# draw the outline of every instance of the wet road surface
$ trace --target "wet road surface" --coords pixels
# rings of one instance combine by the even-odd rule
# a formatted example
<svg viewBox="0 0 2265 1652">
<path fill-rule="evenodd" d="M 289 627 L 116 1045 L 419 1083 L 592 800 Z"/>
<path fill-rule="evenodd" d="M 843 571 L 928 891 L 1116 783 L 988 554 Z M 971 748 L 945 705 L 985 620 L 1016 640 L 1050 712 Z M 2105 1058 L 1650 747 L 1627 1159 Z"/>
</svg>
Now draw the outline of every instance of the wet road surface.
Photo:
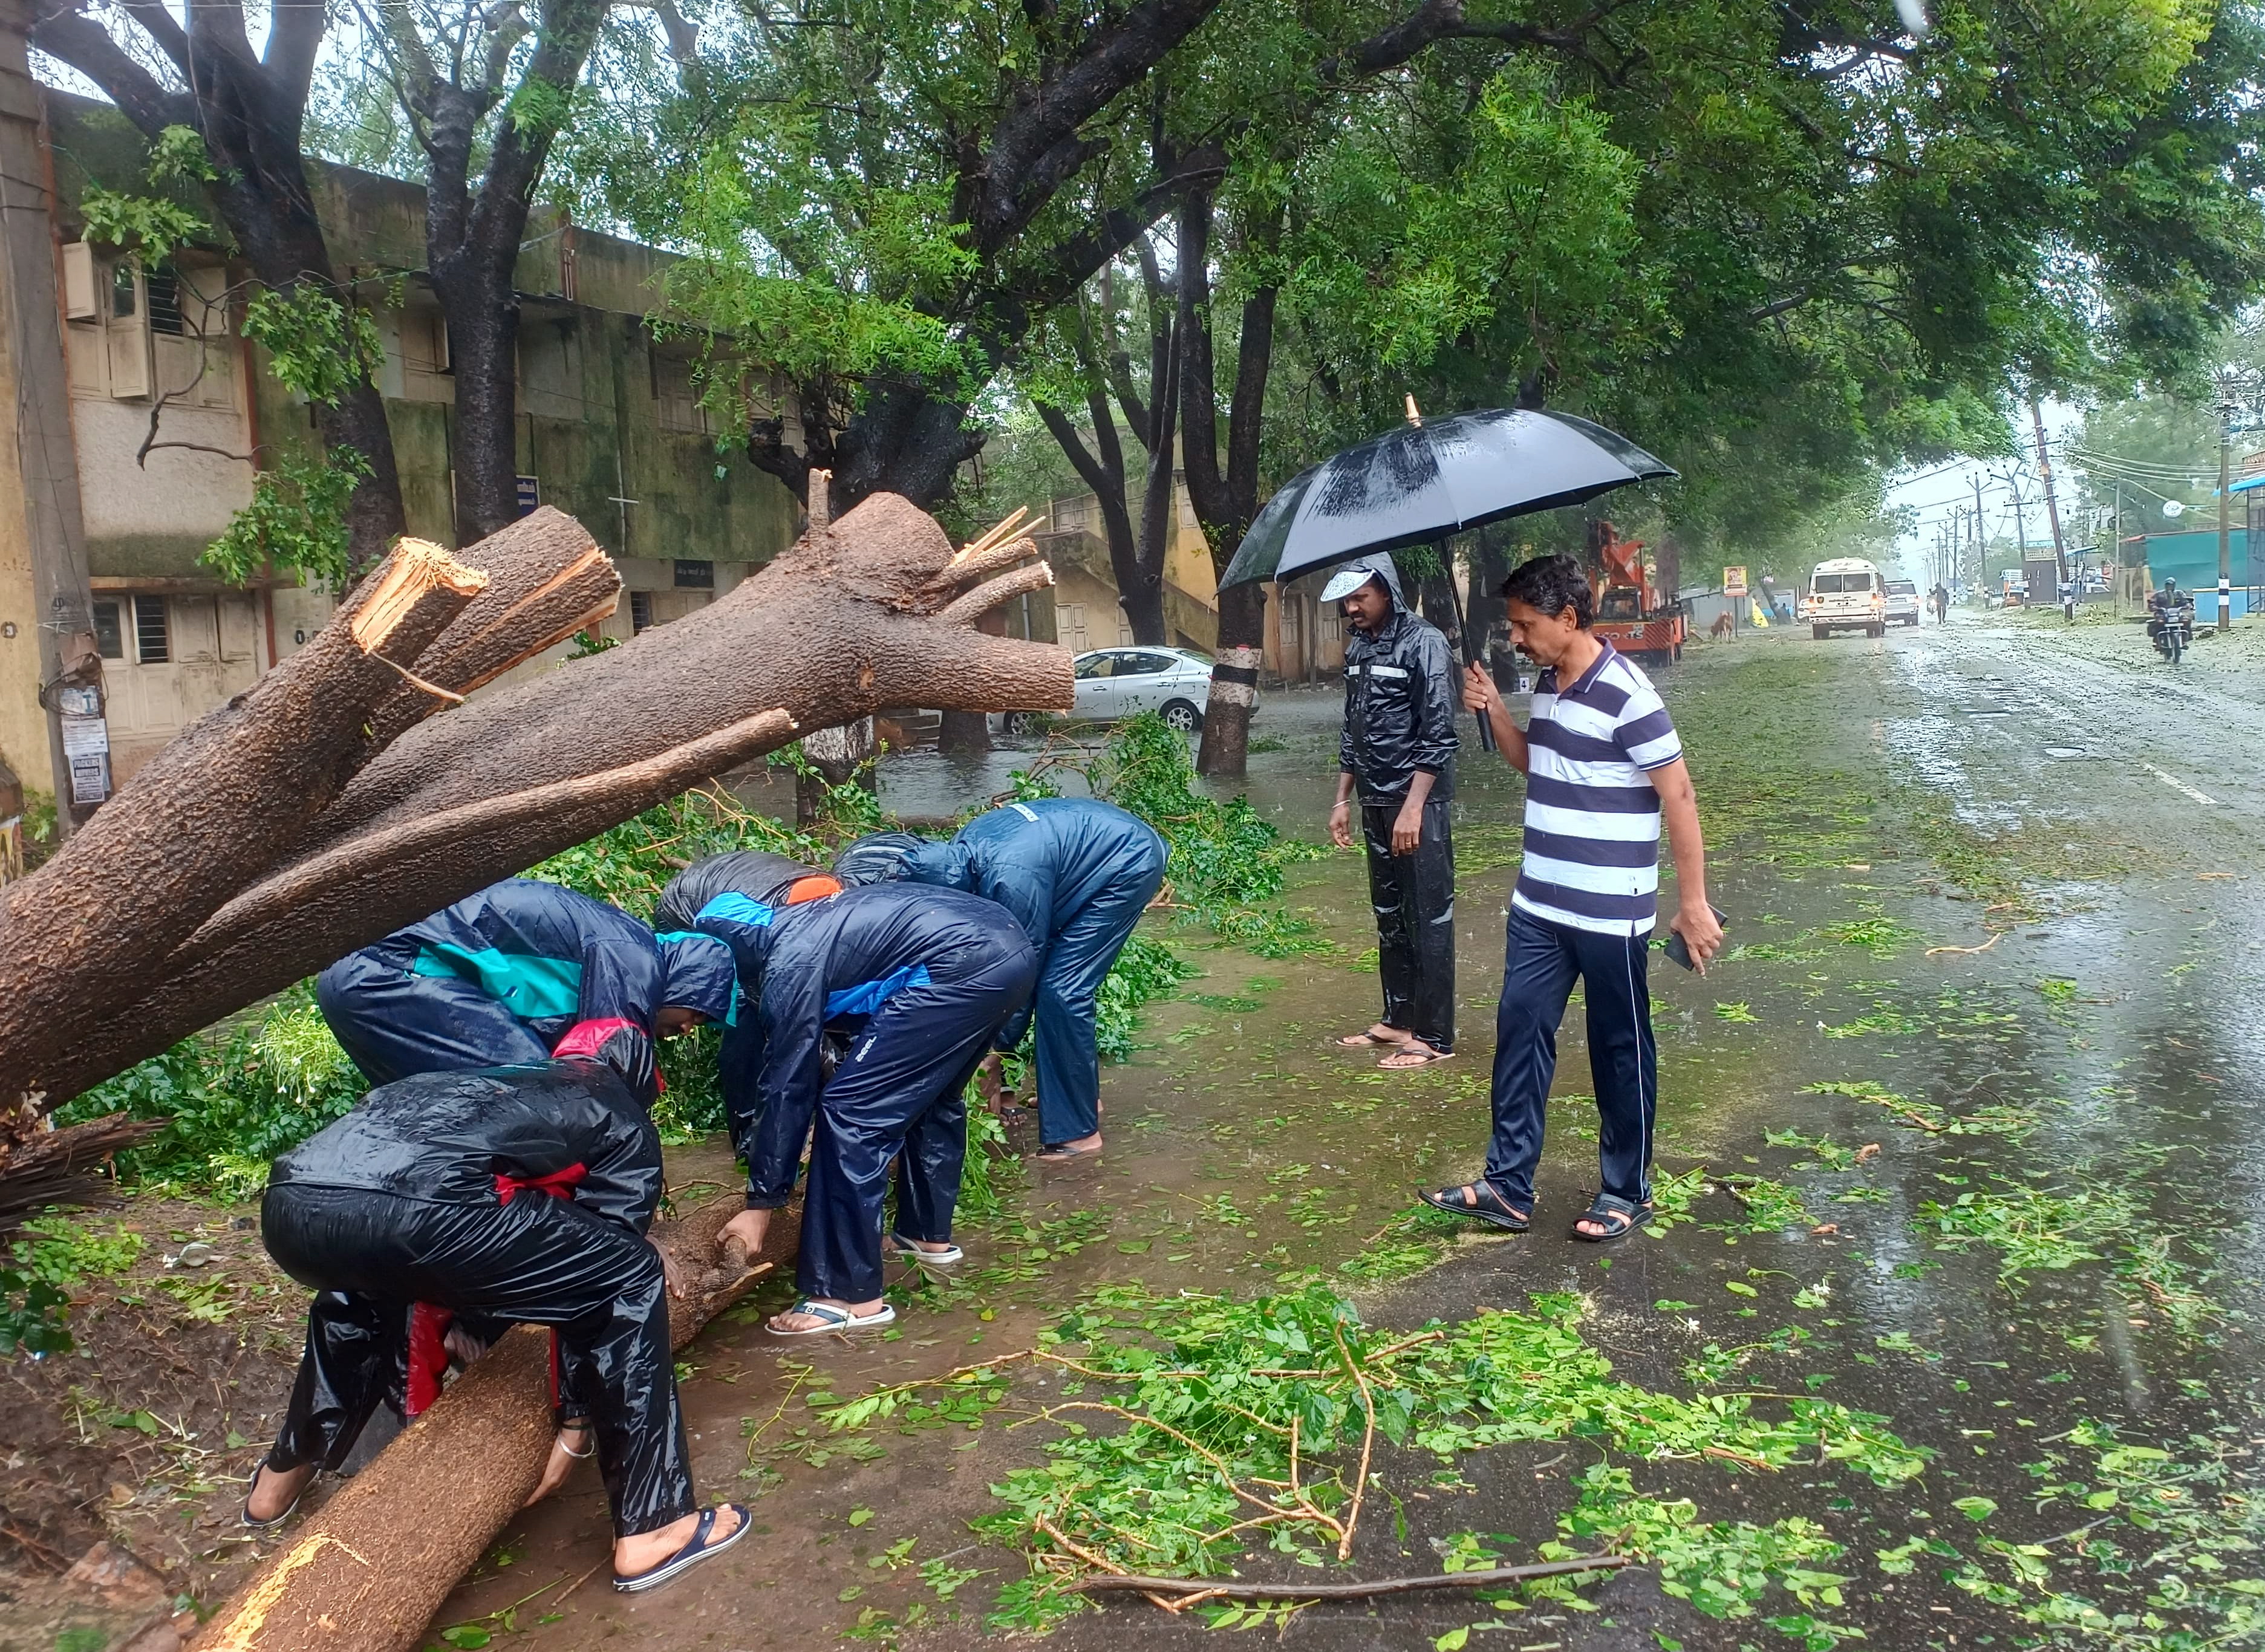
<svg viewBox="0 0 2265 1652">
<path fill-rule="evenodd" d="M 1567 1648 L 1828 1646 L 1860 1629 L 1873 1646 L 2251 1644 L 2244 1604 L 2261 1425 L 2247 1317 L 2255 1310 L 2260 930 L 2254 876 L 2265 701 L 2137 664 L 2106 642 L 1958 615 L 1950 630 L 1821 644 L 1777 636 L 1701 651 L 1661 680 L 1690 752 L 1733 953 L 1703 980 L 1660 963 L 1651 974 L 1662 1066 L 1658 1228 L 1606 1251 L 1563 1237 L 1593 1184 L 1594 1118 L 1577 1014 L 1568 1017 L 1534 1234 L 1446 1244 L 1407 1219 L 1412 1185 L 1466 1178 L 1482 1153 L 1502 918 L 1516 866 L 1518 783 L 1493 758 L 1467 748 L 1458 790 L 1460 1053 L 1438 1069 L 1390 1076 L 1327 1044 L 1374 1014 L 1373 940 L 1355 855 L 1299 867 L 1285 901 L 1337 945 L 1333 956 L 1271 959 L 1163 928 L 1206 973 L 1147 1012 L 1139 1059 L 1103 1074 L 1109 1151 L 1099 1164 L 1007 1171 L 1003 1213 L 962 1228 L 965 1267 L 899 1287 L 899 1324 L 879 1339 L 781 1343 L 761 1331 L 783 1284 L 695 1343 L 681 1372 L 702 1494 L 752 1498 L 755 1535 L 666 1592 L 616 1600 L 600 1575 L 560 1595 L 604 1550 L 604 1500 L 593 1475 L 519 1523 L 441 1622 L 569 1648 L 630 1637 L 649 1648 L 972 1643 L 999 1587 L 1029 1571 L 1024 1552 L 970 1532 L 1004 1474 L 1045 1459 L 1061 1378 L 1015 1364 L 1002 1404 L 828 1431 L 830 1403 L 1021 1352 L 1080 1294 L 1114 1285 L 1253 1299 L 1319 1275 L 1381 1324 L 1414 1329 L 1566 1292 L 1616 1380 L 1676 1396 L 1814 1394 L 1877 1416 L 1925 1468 L 1884 1485 L 1860 1455 L 1769 1473 L 1730 1458 L 1631 1456 L 1587 1429 L 1453 1456 L 1387 1450 L 1377 1469 L 1388 1500 L 1344 1574 L 1256 1551 L 1239 1569 L 1274 1578 L 1429 1573 L 1476 1540 L 1517 1561 L 1562 1535 L 1578 1475 L 1614 1464 L 1654 1507 L 1691 1500 L 1697 1523 L 1817 1532 L 1819 1585 L 1778 1569 L 1745 1612 L 1719 1619 L 1662 1590 L 1721 1569 L 1723 1537 L 1683 1569 L 1646 1566 L 1554 1600 L 1485 1607 L 1456 1594 L 1297 1612 L 1279 1634 L 1301 1646 Z M 1287 829 L 1318 838 L 1335 767 L 1331 695 L 1271 696 L 1249 791 Z M 959 765 L 924 753 L 885 770 L 884 802 L 907 814 L 943 813 L 1003 787 L 1029 751 Z M 1208 1630 L 1132 1603 L 1068 1620 L 1062 1647 L 1162 1643 Z M 685 1158 L 678 1176 L 725 1175 L 713 1154 Z"/>
</svg>

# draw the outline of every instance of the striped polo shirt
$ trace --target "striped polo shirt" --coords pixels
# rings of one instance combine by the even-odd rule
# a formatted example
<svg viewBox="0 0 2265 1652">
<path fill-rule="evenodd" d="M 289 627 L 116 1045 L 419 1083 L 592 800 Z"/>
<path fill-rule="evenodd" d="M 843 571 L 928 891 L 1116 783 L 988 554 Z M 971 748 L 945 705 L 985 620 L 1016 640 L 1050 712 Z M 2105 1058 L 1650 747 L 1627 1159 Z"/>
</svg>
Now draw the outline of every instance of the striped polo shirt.
<svg viewBox="0 0 2265 1652">
<path fill-rule="evenodd" d="M 1661 823 L 1660 802 L 1647 774 L 1680 759 L 1683 749 L 1663 702 L 1644 673 L 1606 642 L 1599 658 L 1571 686 L 1560 688 L 1554 668 L 1542 673 L 1532 700 L 1523 860 L 1512 906 L 1546 921 L 1590 931 L 1630 936 L 1646 935 L 1655 927 Z"/>
</svg>

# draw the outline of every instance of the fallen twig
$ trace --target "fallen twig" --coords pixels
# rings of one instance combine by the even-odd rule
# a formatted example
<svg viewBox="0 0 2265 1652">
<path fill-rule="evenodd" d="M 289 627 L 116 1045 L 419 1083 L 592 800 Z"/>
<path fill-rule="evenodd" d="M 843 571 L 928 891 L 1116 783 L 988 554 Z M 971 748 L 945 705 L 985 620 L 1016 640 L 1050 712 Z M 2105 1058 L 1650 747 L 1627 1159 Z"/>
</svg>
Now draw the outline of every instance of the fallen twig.
<svg viewBox="0 0 2265 1652">
<path fill-rule="evenodd" d="M 1465 1572 L 1335 1583 L 1221 1583 L 1213 1579 L 1172 1579 L 1110 1573 L 1081 1579 L 1071 1587 L 1086 1593 L 1131 1591 L 1153 1596 L 1163 1594 L 1197 1595 L 1238 1600 L 1306 1600 L 1356 1599 L 1444 1589 L 1480 1589 L 1584 1572 L 1614 1570 L 1635 1563 L 1629 1556 L 1597 1555 L 1572 1560 Z"/>
<path fill-rule="evenodd" d="M 1991 950 L 2007 931 L 1996 931 L 1992 933 L 1989 940 L 1981 945 L 1973 947 L 1942 946 L 1927 949 L 1923 956 L 1931 957 L 1948 954 L 1960 955 L 1975 955 Z"/>
</svg>

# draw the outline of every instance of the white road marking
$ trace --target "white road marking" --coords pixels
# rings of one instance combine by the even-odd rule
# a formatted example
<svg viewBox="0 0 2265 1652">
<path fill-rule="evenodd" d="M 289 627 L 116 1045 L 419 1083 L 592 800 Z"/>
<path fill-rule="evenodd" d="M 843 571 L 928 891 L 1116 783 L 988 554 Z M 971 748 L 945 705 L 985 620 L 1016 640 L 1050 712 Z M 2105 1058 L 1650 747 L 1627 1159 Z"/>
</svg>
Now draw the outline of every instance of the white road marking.
<svg viewBox="0 0 2265 1652">
<path fill-rule="evenodd" d="M 2178 780 L 2173 775 L 2152 764 L 2143 763 L 2142 767 L 2167 784 L 2198 804 L 2215 806 L 2216 800 Z"/>
</svg>

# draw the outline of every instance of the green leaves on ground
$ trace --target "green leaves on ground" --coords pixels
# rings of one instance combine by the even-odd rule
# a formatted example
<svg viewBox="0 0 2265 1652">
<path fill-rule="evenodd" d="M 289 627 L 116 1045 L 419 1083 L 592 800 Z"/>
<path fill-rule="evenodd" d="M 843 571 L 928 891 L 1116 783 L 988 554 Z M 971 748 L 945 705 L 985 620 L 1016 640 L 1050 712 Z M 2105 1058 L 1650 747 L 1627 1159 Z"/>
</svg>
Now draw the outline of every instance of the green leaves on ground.
<svg viewBox="0 0 2265 1652">
<path fill-rule="evenodd" d="M 67 1322 L 71 1294 L 84 1281 L 113 1278 L 133 1267 L 145 1246 L 141 1236 L 117 1224 L 106 1233 L 61 1216 L 48 1215 L 26 1221 L 0 1266 L 0 1357 L 22 1350 L 36 1355 L 67 1351 L 73 1346 Z"/>
</svg>

